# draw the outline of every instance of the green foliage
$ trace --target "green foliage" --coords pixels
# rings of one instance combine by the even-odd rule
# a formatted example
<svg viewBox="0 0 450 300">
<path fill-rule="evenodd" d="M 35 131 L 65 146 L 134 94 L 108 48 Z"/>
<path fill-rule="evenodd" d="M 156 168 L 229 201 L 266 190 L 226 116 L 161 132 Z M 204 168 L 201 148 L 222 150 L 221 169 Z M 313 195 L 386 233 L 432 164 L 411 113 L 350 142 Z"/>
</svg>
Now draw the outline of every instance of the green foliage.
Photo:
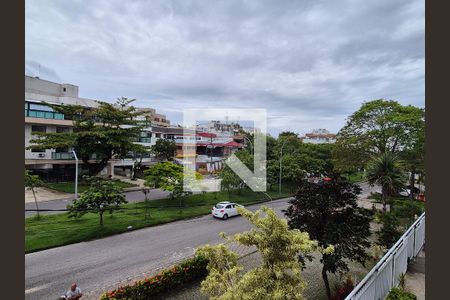
<svg viewBox="0 0 450 300">
<path fill-rule="evenodd" d="M 242 272 L 242 267 L 237 264 L 237 255 L 229 250 L 222 244 L 215 246 L 205 246 L 197 249 L 197 253 L 204 255 L 209 261 L 208 268 L 209 274 L 202 283 L 202 292 L 208 294 L 212 300 L 237 299 L 305 299 L 302 295 L 305 284 L 300 275 L 301 265 L 296 258 L 297 255 L 310 253 L 317 248 L 317 243 L 309 239 L 309 235 L 296 229 L 290 231 L 286 220 L 278 217 L 273 210 L 264 206 L 254 214 L 246 209 L 239 209 L 240 213 L 253 224 L 253 230 L 237 234 L 227 239 L 241 245 L 250 246 L 256 246 L 262 258 L 262 265 L 244 274 Z M 327 247 L 326 251 L 333 251 Z M 262 212 L 266 216 L 261 216 Z"/>
<path fill-rule="evenodd" d="M 29 141 L 32 145 L 27 149 L 42 148 L 46 149 L 67 148 L 74 148 L 78 156 L 88 168 L 90 175 L 95 175 L 103 169 L 111 158 L 123 158 L 130 152 L 145 152 L 146 150 L 143 146 L 135 143 L 135 141 L 143 127 L 143 126 L 136 118 L 142 114 L 129 104 L 134 101 L 123 97 L 114 104 L 99 101 L 98 107 L 92 108 L 87 108 L 77 105 L 57 105 L 47 104 L 56 111 L 64 114 L 65 118 L 73 120 L 73 132 L 61 133 L 36 133 L 37 137 Z M 92 162 L 92 154 L 96 154 L 95 162 Z"/>
<path fill-rule="evenodd" d="M 245 185 L 243 181 L 226 163 L 222 170 L 217 174 L 221 180 L 221 189 L 229 192 L 234 189 L 238 189 L 239 193 Z M 253 158 L 249 152 L 245 150 L 240 150 L 234 153 L 252 172 L 254 167 L 253 164 Z"/>
<path fill-rule="evenodd" d="M 413 294 L 405 291 L 400 288 L 396 287 L 394 287 L 389 293 L 386 298 L 386 300 L 417 300 L 417 297 Z"/>
<path fill-rule="evenodd" d="M 73 201 L 74 202 L 66 207 L 70 210 L 69 217 L 79 218 L 80 217 L 88 212 L 98 213 L 100 220 L 100 225 L 103 226 L 103 212 L 108 211 L 112 214 L 114 210 L 120 206 L 120 204 L 127 203 L 124 193 L 122 188 L 113 181 L 95 177 L 91 177 L 86 179 L 90 186 L 89 188 L 82 193 L 78 199 Z"/>
<path fill-rule="evenodd" d="M 395 153 L 412 151 L 421 156 L 423 154 L 425 119 L 425 110 L 409 105 L 404 107 L 396 101 L 379 99 L 363 103 L 362 107 L 350 116 L 346 124 L 340 131 L 337 136 L 336 146 L 333 152 L 337 169 L 343 171 L 357 171 L 363 168 L 373 155 L 378 155 L 387 152 Z"/>
<path fill-rule="evenodd" d="M 42 180 L 40 179 L 38 175 L 33 175 L 27 170 L 25 170 L 24 177 L 24 183 L 26 188 L 32 190 L 30 189 L 35 189 L 33 188 L 44 186 L 44 184 Z"/>
<path fill-rule="evenodd" d="M 423 202 L 416 200 L 400 200 L 395 200 L 392 207 L 391 211 L 395 214 L 396 218 L 408 221 L 403 225 L 407 226 L 411 225 L 417 217 L 421 215 L 425 210 L 425 206 Z"/>
<path fill-rule="evenodd" d="M 156 155 L 157 158 L 161 159 L 165 159 L 169 161 L 173 160 L 173 159 L 176 154 L 176 150 L 177 148 L 175 142 L 172 140 L 162 139 L 158 139 L 155 144 L 151 148 L 152 152 Z"/>
<path fill-rule="evenodd" d="M 204 257 L 198 255 L 186 260 L 168 269 L 166 269 L 154 276 L 146 278 L 133 284 L 133 285 L 122 286 L 112 291 L 106 293 L 101 296 L 101 300 L 131 299 L 136 300 L 152 299 L 155 297 L 161 296 L 163 293 L 180 287 L 180 285 L 192 282 L 205 277 L 207 273 L 206 267 L 208 262 Z"/>
<path fill-rule="evenodd" d="M 390 212 L 389 213 L 385 213 L 380 216 L 380 220 L 383 225 L 377 233 L 378 237 L 378 244 L 383 246 L 388 249 L 394 245 L 401 236 L 403 232 L 400 226 L 400 220 L 396 217 L 394 213 Z"/>
<path fill-rule="evenodd" d="M 381 186 L 382 190 L 381 196 L 382 200 L 383 206 L 384 211 L 386 211 L 386 206 L 388 197 L 393 195 L 401 191 L 401 189 L 405 186 L 406 178 L 402 169 L 401 161 L 400 163 L 397 155 L 390 152 L 385 152 L 380 155 L 374 158 L 369 164 L 367 168 L 366 173 L 367 178 L 370 185 L 373 185 L 377 184 Z"/>
<path fill-rule="evenodd" d="M 172 162 L 162 162 L 150 167 L 150 168 L 144 172 L 145 180 L 145 185 L 150 187 L 159 188 L 170 192 L 172 198 L 178 198 L 193 193 L 183 189 L 184 180 L 190 180 L 192 181 L 201 179 L 202 177 L 199 173 L 195 172 L 188 172 L 185 175 L 183 166 L 176 164 Z"/>
<path fill-rule="evenodd" d="M 329 254 L 323 252 L 321 261 L 323 265 L 322 274 L 329 298 L 331 293 L 328 281 L 327 273 L 340 273 L 348 271 L 348 260 L 364 263 L 369 257 L 365 250 L 371 245 L 368 239 L 370 235 L 370 222 L 372 218 L 372 211 L 357 207 L 357 196 L 360 192 L 361 188 L 338 177 L 329 182 L 314 183 L 306 181 L 302 181 L 294 199 L 290 201 L 290 205 L 285 213 L 288 218 L 290 228 L 295 228 L 308 233 L 312 239 L 317 240 L 320 246 L 324 247 L 328 245 L 334 245 L 334 252 Z"/>
<path fill-rule="evenodd" d="M 44 182 L 40 179 L 38 175 L 31 175 L 28 170 L 25 170 L 24 177 L 24 184 L 26 188 L 32 191 L 35 202 L 37 213 L 37 218 L 39 218 L 39 208 L 37 200 L 35 188 L 44 186 Z"/>
</svg>

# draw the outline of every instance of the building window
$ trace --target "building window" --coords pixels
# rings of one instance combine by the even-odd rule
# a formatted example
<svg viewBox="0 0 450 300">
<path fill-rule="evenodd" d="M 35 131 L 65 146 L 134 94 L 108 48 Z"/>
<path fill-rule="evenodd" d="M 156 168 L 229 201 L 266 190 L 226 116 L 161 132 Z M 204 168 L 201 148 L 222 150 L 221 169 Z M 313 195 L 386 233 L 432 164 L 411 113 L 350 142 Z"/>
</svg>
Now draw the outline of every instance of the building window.
<svg viewBox="0 0 450 300">
<path fill-rule="evenodd" d="M 38 148 L 31 149 L 31 152 L 36 153 L 44 153 L 45 151 L 45 149 L 39 148 Z"/>
<path fill-rule="evenodd" d="M 29 105 L 29 109 L 31 110 L 35 110 L 44 111 L 53 112 L 54 110 L 50 107 L 46 105 L 31 103 Z"/>
<path fill-rule="evenodd" d="M 156 133 L 155 136 L 156 134 L 156 138 L 160 138 L 161 137 L 161 133 Z"/>
<path fill-rule="evenodd" d="M 70 132 L 70 128 L 68 127 L 56 127 L 56 133 L 68 133 Z"/>
<path fill-rule="evenodd" d="M 45 133 L 46 131 L 46 126 L 44 126 L 32 125 L 31 130 L 32 133 L 38 132 L 42 132 Z"/>
</svg>

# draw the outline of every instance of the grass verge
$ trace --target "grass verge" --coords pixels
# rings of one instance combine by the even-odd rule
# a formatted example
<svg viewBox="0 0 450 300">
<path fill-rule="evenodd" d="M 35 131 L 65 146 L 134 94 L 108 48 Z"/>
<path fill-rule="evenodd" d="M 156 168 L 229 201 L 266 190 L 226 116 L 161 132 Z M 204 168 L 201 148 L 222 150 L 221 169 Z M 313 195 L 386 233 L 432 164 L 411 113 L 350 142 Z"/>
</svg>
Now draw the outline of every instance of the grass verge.
<svg viewBox="0 0 450 300">
<path fill-rule="evenodd" d="M 240 192 L 234 191 L 229 196 L 227 192 L 220 192 L 190 195 L 182 198 L 183 209 L 179 209 L 179 199 L 164 199 L 148 201 L 150 218 L 145 219 L 146 203 L 144 202 L 126 204 L 112 214 L 104 213 L 104 226 L 99 226 L 99 216 L 94 213 L 88 213 L 78 219 L 69 219 L 67 213 L 48 215 L 41 215 L 39 219 L 34 216 L 25 219 L 25 252 L 28 253 L 55 247 L 104 237 L 129 231 L 128 226 L 132 226 L 132 230 L 170 222 L 209 214 L 213 205 L 221 201 L 231 201 L 246 205 L 264 202 L 269 200 L 264 194 L 246 189 Z M 280 196 L 276 190 L 266 192 L 274 199 L 290 197 L 288 186 Z"/>
<path fill-rule="evenodd" d="M 57 183 L 46 183 L 45 187 L 58 191 L 66 193 L 74 193 L 74 182 L 59 182 Z M 123 188 L 134 187 L 138 185 L 136 185 L 131 183 L 125 182 L 118 180 L 113 180 L 116 181 L 119 186 Z M 78 188 L 78 192 L 80 193 L 86 190 L 89 186 L 83 183 L 84 182 L 79 182 Z"/>
</svg>

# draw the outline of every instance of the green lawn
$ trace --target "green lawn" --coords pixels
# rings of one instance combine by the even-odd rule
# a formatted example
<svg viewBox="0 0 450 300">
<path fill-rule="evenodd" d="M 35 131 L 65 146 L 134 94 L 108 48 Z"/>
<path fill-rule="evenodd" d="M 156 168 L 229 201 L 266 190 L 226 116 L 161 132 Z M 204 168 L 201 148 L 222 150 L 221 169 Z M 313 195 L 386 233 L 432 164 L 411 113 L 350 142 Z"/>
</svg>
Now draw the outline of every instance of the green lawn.
<svg viewBox="0 0 450 300">
<path fill-rule="evenodd" d="M 57 191 L 68 193 L 74 193 L 74 182 L 60 182 L 58 183 L 46 183 L 46 187 Z M 133 187 L 138 185 L 136 185 L 118 180 L 113 180 L 117 182 L 117 184 L 123 188 Z M 78 188 L 78 192 L 80 193 L 84 191 L 89 187 L 85 184 L 81 182 L 79 182 Z"/>
<path fill-rule="evenodd" d="M 354 183 L 358 183 L 363 181 L 366 180 L 364 172 L 355 172 L 357 173 L 352 173 L 345 176 L 348 181 Z"/>
<path fill-rule="evenodd" d="M 91 213 L 86 214 L 78 220 L 70 219 L 66 213 L 50 215 L 41 215 L 40 220 L 33 217 L 26 218 L 25 223 L 25 252 L 31 252 L 78 242 L 104 237 L 128 231 L 127 227 L 131 225 L 134 229 L 152 226 L 178 220 L 204 215 L 210 213 L 212 206 L 218 202 L 228 200 L 228 192 L 218 192 L 216 193 L 210 193 L 191 195 L 183 198 L 184 208 L 180 210 L 179 206 L 179 200 L 164 199 L 148 201 L 150 206 L 150 217 L 147 221 L 144 218 L 145 206 L 144 202 L 123 205 L 122 208 L 111 215 L 108 213 L 104 213 L 104 223 L 103 227 L 99 227 L 99 218 L 97 214 Z M 243 189 L 240 195 L 236 190 L 231 193 L 231 201 L 246 205 L 269 200 L 263 193 Z M 271 191 L 266 192 L 274 199 L 289 196 L 289 188 L 285 187 L 283 192 L 280 196 L 275 188 Z"/>
</svg>

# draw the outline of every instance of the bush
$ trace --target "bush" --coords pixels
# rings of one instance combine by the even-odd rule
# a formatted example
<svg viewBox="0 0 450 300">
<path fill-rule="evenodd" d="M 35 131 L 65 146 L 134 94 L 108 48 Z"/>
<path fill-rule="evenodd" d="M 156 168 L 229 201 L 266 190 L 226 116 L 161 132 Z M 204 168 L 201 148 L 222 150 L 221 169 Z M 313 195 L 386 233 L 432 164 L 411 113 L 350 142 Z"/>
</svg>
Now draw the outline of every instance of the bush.
<svg viewBox="0 0 450 300">
<path fill-rule="evenodd" d="M 387 300 L 417 300 L 417 297 L 413 294 L 405 291 L 400 288 L 394 287 L 389 293 L 386 299 Z"/>
<path fill-rule="evenodd" d="M 348 276 L 342 285 L 343 286 L 340 286 L 336 287 L 334 292 L 330 298 L 330 300 L 344 300 L 350 293 L 354 288 L 354 283 L 351 277 L 352 276 Z"/>
<path fill-rule="evenodd" d="M 400 225 L 400 221 L 393 212 L 389 212 L 382 215 L 380 215 L 381 219 L 382 226 L 377 233 L 378 237 L 378 244 L 387 248 L 388 249 L 393 246 L 402 235 L 403 233 L 402 229 Z"/>
<path fill-rule="evenodd" d="M 194 258 L 188 259 L 179 264 L 164 270 L 156 275 L 137 282 L 132 285 L 124 286 L 110 292 L 103 294 L 100 299 L 103 300 L 130 299 L 150 299 L 150 298 L 189 282 L 206 277 L 207 273 L 206 267 L 208 262 L 206 259 L 200 256 L 195 256 Z"/>
<path fill-rule="evenodd" d="M 412 200 L 408 199 L 409 200 L 397 200 L 395 203 L 393 207 L 393 211 L 398 218 L 407 219 L 408 221 L 408 226 L 412 224 L 414 222 L 415 218 L 416 217 L 420 216 L 424 211 L 424 203 L 416 200 Z"/>
</svg>

